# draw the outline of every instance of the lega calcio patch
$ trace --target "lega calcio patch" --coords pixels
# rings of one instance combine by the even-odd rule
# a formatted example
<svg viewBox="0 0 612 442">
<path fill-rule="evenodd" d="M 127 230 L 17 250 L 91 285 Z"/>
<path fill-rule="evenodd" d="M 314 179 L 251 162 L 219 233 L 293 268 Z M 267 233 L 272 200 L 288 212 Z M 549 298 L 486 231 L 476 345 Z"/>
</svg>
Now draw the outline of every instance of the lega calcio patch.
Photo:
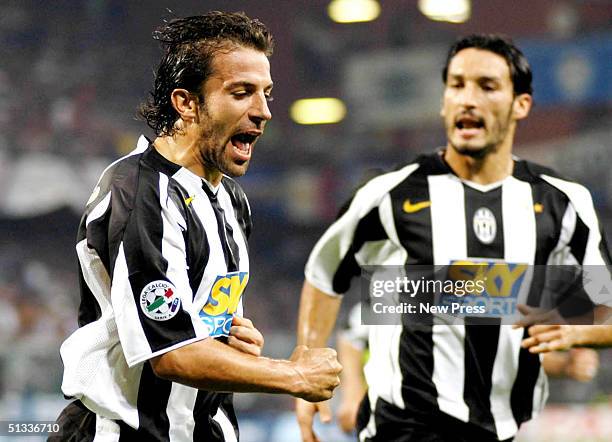
<svg viewBox="0 0 612 442">
<path fill-rule="evenodd" d="M 140 306 L 143 313 L 148 317 L 156 321 L 165 321 L 174 317 L 180 309 L 180 299 L 174 286 L 170 282 L 163 280 L 159 280 L 148 283 L 142 290 L 140 296 Z"/>
</svg>

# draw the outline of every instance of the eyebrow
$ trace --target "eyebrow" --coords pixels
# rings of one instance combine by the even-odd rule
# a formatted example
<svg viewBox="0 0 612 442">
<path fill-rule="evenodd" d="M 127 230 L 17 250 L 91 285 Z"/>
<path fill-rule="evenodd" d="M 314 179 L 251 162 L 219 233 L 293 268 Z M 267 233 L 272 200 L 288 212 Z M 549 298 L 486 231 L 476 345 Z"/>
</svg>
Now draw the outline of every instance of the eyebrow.
<svg viewBox="0 0 612 442">
<path fill-rule="evenodd" d="M 247 81 L 236 81 L 238 82 L 233 82 L 227 85 L 226 88 L 230 89 L 232 88 L 241 86 L 250 88 L 256 86 L 254 83 Z M 271 83 L 267 85 L 264 89 L 272 89 L 272 88 L 274 84 L 272 81 Z"/>
<path fill-rule="evenodd" d="M 501 80 L 501 78 L 500 77 L 482 76 L 478 78 L 478 80 L 483 81 L 500 82 Z"/>
<path fill-rule="evenodd" d="M 483 76 L 476 77 L 478 81 L 490 81 L 497 82 L 501 81 L 501 77 L 487 76 L 483 75 Z M 463 79 L 465 76 L 462 74 L 455 74 L 449 73 L 448 77 L 450 78 L 448 79 Z"/>
</svg>

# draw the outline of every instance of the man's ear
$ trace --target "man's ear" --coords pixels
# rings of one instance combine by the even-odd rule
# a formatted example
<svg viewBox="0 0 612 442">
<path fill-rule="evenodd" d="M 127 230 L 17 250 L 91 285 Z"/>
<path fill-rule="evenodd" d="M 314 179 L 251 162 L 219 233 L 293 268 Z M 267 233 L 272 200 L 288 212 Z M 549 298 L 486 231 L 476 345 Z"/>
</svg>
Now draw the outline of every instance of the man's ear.
<svg viewBox="0 0 612 442">
<path fill-rule="evenodd" d="M 513 116 L 515 120 L 520 120 L 526 118 L 528 115 L 532 106 L 533 100 L 530 94 L 525 93 L 519 95 L 515 97 L 513 104 Z"/>
<path fill-rule="evenodd" d="M 198 103 L 197 96 L 184 89 L 174 89 L 171 94 L 171 100 L 173 108 L 175 109 L 181 119 L 186 123 L 193 122 L 197 119 Z"/>
</svg>

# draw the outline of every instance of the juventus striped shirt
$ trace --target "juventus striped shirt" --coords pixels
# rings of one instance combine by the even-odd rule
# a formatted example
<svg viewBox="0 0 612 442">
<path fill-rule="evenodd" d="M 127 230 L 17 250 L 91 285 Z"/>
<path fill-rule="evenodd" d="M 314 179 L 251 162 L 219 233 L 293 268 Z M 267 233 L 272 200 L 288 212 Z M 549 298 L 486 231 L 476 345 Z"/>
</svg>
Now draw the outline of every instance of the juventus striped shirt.
<svg viewBox="0 0 612 442">
<path fill-rule="evenodd" d="M 349 288 L 352 278 L 360 274 L 360 266 L 387 265 L 448 265 L 455 260 L 491 260 L 532 265 L 560 264 L 603 265 L 611 262 L 600 230 L 590 194 L 583 186 L 560 178 L 553 172 L 535 164 L 515 158 L 513 174 L 500 182 L 485 186 L 459 179 L 444 161 L 441 152 L 422 156 L 401 169 L 372 179 L 357 192 L 347 209 L 328 229 L 313 249 L 305 269 L 306 279 L 317 288 L 329 294 L 342 294 Z M 538 357 L 519 347 L 525 331 L 504 325 L 444 324 L 434 323 L 430 325 L 371 326 L 369 338 L 370 358 L 365 368 L 370 403 L 374 409 L 379 401 L 411 414 L 440 412 L 482 427 L 503 440 L 514 436 L 521 423 L 535 416 L 543 405 L 547 396 L 547 382 Z M 360 434 L 360 440 L 367 440 L 377 433 L 373 414 L 367 426 Z M 538 296 L 537 291 L 531 291 L 528 296 Z"/>
<path fill-rule="evenodd" d="M 227 336 L 233 315 L 242 315 L 242 295 L 249 276 L 247 241 L 251 227 L 250 209 L 245 194 L 235 181 L 224 176 L 216 189 L 188 170 L 170 162 L 157 152 L 143 135 L 134 151 L 109 166 L 103 173 L 88 203 L 80 224 L 76 249 L 80 265 L 81 301 L 79 312 L 79 327 L 62 345 L 61 354 L 65 368 L 62 389 L 66 396 L 78 399 L 97 415 L 96 440 L 148 440 L 177 442 L 197 440 L 216 441 L 236 441 L 238 432 L 230 395 L 204 391 L 158 378 L 152 370 L 149 359 L 185 345 L 210 337 Z"/>
</svg>

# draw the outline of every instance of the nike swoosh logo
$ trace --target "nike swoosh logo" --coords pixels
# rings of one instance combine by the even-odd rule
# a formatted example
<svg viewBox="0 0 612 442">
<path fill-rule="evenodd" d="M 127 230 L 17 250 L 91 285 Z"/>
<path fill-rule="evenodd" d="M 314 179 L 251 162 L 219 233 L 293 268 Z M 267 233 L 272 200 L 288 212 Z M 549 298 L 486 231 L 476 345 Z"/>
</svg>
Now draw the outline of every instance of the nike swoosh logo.
<svg viewBox="0 0 612 442">
<path fill-rule="evenodd" d="M 404 212 L 409 213 L 414 213 L 431 206 L 431 201 L 424 201 L 416 203 L 411 203 L 409 199 L 406 199 L 403 205 L 403 208 Z"/>
<path fill-rule="evenodd" d="M 184 200 L 185 204 L 188 206 L 189 206 L 195 197 L 196 196 L 192 196 L 190 197 L 189 197 L 185 199 Z"/>
</svg>

